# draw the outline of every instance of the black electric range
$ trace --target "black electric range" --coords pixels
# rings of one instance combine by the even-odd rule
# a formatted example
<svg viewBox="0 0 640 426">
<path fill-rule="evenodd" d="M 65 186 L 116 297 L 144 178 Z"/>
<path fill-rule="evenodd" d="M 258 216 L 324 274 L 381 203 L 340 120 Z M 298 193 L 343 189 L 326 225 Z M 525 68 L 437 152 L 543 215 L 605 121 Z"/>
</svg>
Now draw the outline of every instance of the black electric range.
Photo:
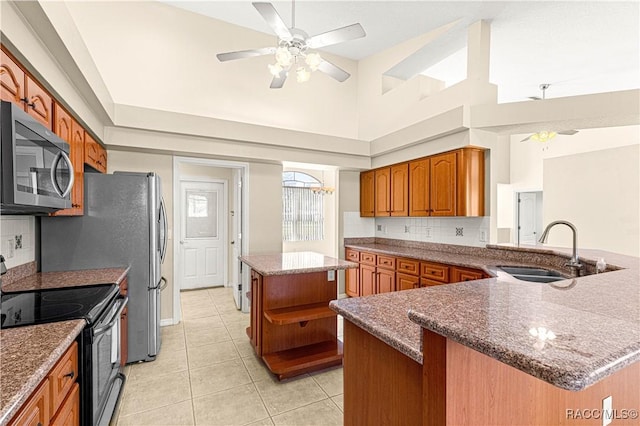
<svg viewBox="0 0 640 426">
<path fill-rule="evenodd" d="M 120 321 L 121 315 L 128 302 L 128 298 L 119 295 L 119 287 L 113 284 L 29 291 L 1 294 L 1 321 L 0 325 L 2 329 L 77 319 L 84 319 L 87 323 L 78 338 L 79 348 L 79 378 L 81 399 L 80 414 L 80 424 L 84 426 L 108 425 L 119 401 L 125 378 L 120 372 L 121 351 L 120 344 Z"/>
<path fill-rule="evenodd" d="M 12 293 L 3 293 L 1 297 L 1 318 L 0 329 L 75 319 L 85 319 L 88 324 L 93 324 L 104 310 L 118 294 L 118 285 L 102 285 L 27 291 Z"/>
</svg>

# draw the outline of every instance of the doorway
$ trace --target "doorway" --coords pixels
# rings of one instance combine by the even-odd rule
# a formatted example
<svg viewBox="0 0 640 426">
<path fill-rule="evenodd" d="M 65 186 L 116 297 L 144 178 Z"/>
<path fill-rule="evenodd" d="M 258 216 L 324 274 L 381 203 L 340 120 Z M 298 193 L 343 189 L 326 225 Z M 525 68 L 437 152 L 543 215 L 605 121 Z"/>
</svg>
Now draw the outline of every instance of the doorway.
<svg viewBox="0 0 640 426">
<path fill-rule="evenodd" d="M 230 161 L 175 156 L 173 160 L 173 219 L 175 234 L 173 241 L 174 288 L 173 297 L 173 324 L 179 323 L 182 317 L 180 290 L 204 287 L 221 286 L 233 288 L 233 293 L 237 308 L 243 310 L 247 304 L 246 297 L 242 296 L 242 283 L 241 264 L 238 257 L 248 252 L 247 188 L 248 164 Z M 217 239 L 222 239 L 217 247 L 210 245 Z M 218 223 L 213 225 L 213 216 Z"/>
<path fill-rule="evenodd" d="M 199 181 L 183 180 L 180 184 L 180 201 L 182 212 L 181 216 L 179 240 L 180 248 L 179 254 L 182 265 L 180 281 L 182 290 L 187 290 L 225 285 L 227 272 L 226 261 L 227 228 L 224 223 L 227 209 L 226 202 L 228 195 L 226 181 Z"/>
<path fill-rule="evenodd" d="M 542 231 L 543 216 L 542 203 L 542 191 L 536 191 L 532 192 L 516 192 L 516 214 L 517 218 L 516 229 L 517 232 L 516 239 L 518 245 L 536 245 L 538 238 Z"/>
</svg>

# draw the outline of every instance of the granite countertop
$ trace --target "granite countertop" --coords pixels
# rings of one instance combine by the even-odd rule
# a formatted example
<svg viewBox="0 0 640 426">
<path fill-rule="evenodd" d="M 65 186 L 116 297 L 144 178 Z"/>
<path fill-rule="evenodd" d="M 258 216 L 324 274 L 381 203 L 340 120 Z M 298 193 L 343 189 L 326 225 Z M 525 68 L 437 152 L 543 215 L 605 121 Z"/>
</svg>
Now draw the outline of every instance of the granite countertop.
<svg viewBox="0 0 640 426">
<path fill-rule="evenodd" d="M 119 284 L 128 275 L 129 267 L 117 268 L 93 269 L 69 271 L 33 273 L 13 280 L 3 279 L 2 287 L 2 291 L 6 293 L 25 291 L 94 285 L 101 284 Z"/>
<path fill-rule="evenodd" d="M 0 330 L 0 426 L 6 425 L 42 381 L 79 334 L 85 326 L 85 321 L 81 319 Z"/>
<path fill-rule="evenodd" d="M 265 276 L 295 274 L 326 271 L 331 270 L 341 270 L 353 268 L 357 268 L 359 264 L 326 256 L 322 254 L 313 252 L 293 252 L 291 253 L 283 253 L 259 255 L 251 255 L 241 256 L 240 260 L 259 273 Z"/>
<path fill-rule="evenodd" d="M 570 254 L 565 250 L 489 246 L 485 248 L 450 246 L 444 251 L 436 250 L 438 245 L 413 243 L 404 246 L 366 241 L 344 244 L 356 249 L 482 269 L 490 273 L 492 278 L 461 283 L 334 301 L 329 305 L 347 319 L 422 364 L 421 326 L 561 388 L 571 390 L 581 390 L 640 359 L 640 259 L 596 250 L 578 250 L 582 260 L 589 267 L 600 257 L 613 264 L 609 272 L 545 284 L 520 281 L 495 269 L 496 265 L 518 264 L 525 265 L 542 264 L 560 270 Z"/>
</svg>

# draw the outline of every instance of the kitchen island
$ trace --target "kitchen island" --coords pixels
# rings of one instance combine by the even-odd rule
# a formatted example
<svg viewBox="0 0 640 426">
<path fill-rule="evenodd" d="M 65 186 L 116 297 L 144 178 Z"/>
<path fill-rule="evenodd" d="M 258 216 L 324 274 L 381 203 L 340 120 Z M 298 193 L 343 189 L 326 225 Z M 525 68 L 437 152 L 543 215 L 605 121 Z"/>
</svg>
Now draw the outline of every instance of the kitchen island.
<svg viewBox="0 0 640 426">
<path fill-rule="evenodd" d="M 330 306 L 345 317 L 344 344 L 344 402 L 345 424 L 475 425 L 480 424 L 576 424 L 590 416 L 592 424 L 602 424 L 603 399 L 611 395 L 614 418 L 623 424 L 637 424 L 640 405 L 640 278 L 639 258 L 582 249 L 583 262 L 592 262 L 602 256 L 612 265 L 609 272 L 545 284 L 521 281 L 499 272 L 494 266 L 509 264 L 530 264 L 546 256 L 567 260 L 568 254 L 554 250 L 495 247 L 438 251 L 436 246 L 396 246 L 373 241 L 348 245 L 354 248 L 478 268 L 486 271 L 494 278 L 335 301 Z"/>
<path fill-rule="evenodd" d="M 337 317 L 335 312 L 329 308 L 329 302 L 337 297 L 337 270 L 356 268 L 357 264 L 329 257 L 313 252 L 296 252 L 267 255 L 253 255 L 243 256 L 239 259 L 251 268 L 251 287 L 249 295 L 251 302 L 251 323 L 247 333 L 257 355 L 262 358 L 269 370 L 282 379 L 342 364 L 342 345 L 337 338 Z"/>
</svg>

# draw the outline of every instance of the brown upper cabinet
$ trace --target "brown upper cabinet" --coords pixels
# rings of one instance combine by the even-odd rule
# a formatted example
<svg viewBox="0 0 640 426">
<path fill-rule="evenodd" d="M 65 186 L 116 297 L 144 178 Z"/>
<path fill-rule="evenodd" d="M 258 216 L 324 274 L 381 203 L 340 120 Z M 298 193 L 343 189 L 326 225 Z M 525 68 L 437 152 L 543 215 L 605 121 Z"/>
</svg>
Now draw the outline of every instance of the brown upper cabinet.
<svg viewBox="0 0 640 426">
<path fill-rule="evenodd" d="M 374 170 L 374 188 L 375 216 L 390 216 L 391 204 L 391 180 L 390 167 L 389 167 Z"/>
<path fill-rule="evenodd" d="M 375 198 L 374 216 L 484 216 L 484 188 L 485 184 L 484 149 L 473 147 L 466 147 L 457 150 L 361 173 L 361 184 L 364 180 L 363 175 L 369 176 L 373 172 L 375 177 L 373 181 Z M 363 207 L 361 203 L 361 216 L 373 216 L 362 214 Z M 361 196 L 364 191 L 361 187 Z"/>
<path fill-rule="evenodd" d="M 0 53 L 0 74 L 1 88 L 0 92 L 2 100 L 13 102 L 20 105 L 31 116 L 46 127 L 47 129 L 52 130 L 53 120 L 53 99 L 49 93 L 27 73 L 24 70 L 14 58 L 7 52 L 3 48 Z"/>
<path fill-rule="evenodd" d="M 409 191 L 408 163 L 406 163 L 395 165 L 390 167 L 390 181 L 391 185 L 390 198 L 390 216 L 408 216 L 408 211 L 409 201 L 408 202 Z"/>
<path fill-rule="evenodd" d="M 375 195 L 374 197 L 375 189 L 374 177 L 375 172 L 373 170 L 369 171 L 363 172 L 360 175 L 360 213 L 361 217 L 375 217 Z"/>
<path fill-rule="evenodd" d="M 102 173 L 106 173 L 107 167 L 107 157 L 106 150 L 97 142 L 91 136 L 88 132 L 85 132 L 85 150 L 84 163 L 96 170 Z"/>
</svg>

